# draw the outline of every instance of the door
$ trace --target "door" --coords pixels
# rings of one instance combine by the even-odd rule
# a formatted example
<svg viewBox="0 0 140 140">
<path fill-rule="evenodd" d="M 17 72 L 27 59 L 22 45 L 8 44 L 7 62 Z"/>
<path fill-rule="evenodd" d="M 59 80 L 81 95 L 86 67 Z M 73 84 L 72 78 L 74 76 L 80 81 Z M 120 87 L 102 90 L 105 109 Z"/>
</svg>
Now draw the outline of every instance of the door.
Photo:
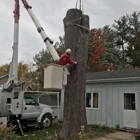
<svg viewBox="0 0 140 140">
<path fill-rule="evenodd" d="M 124 93 L 124 103 L 123 118 L 123 126 L 126 127 L 132 128 L 136 128 L 138 127 L 137 125 L 137 121 L 136 106 L 136 100 L 135 93 Z"/>
<path fill-rule="evenodd" d="M 39 103 L 37 101 L 30 97 L 25 97 L 25 99 L 23 105 L 22 115 L 22 119 L 31 119 L 39 117 L 40 113 L 41 113 L 41 109 Z"/>
</svg>

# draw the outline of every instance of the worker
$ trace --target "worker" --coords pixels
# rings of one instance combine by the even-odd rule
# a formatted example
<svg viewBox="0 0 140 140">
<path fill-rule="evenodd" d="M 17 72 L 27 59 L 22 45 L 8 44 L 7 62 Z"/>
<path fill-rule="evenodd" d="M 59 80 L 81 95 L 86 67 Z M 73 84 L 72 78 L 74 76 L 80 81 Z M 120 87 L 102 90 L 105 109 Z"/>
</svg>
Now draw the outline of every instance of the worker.
<svg viewBox="0 0 140 140">
<path fill-rule="evenodd" d="M 72 60 L 70 57 L 71 51 L 72 53 L 71 49 L 68 49 L 64 52 L 66 53 L 63 53 L 60 57 L 60 58 L 56 63 L 56 64 L 63 65 L 64 66 L 68 64 L 72 65 L 76 65 L 77 63 L 77 62 Z"/>
</svg>

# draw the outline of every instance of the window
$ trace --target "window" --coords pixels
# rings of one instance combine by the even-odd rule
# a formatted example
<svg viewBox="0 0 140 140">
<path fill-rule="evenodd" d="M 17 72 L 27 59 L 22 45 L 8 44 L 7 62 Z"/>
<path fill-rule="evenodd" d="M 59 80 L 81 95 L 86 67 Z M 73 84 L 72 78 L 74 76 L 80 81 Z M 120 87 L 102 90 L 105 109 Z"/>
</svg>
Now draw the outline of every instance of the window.
<svg viewBox="0 0 140 140">
<path fill-rule="evenodd" d="M 86 107 L 89 108 L 99 108 L 99 97 L 98 93 L 86 93 Z"/>
<path fill-rule="evenodd" d="M 38 105 L 38 104 L 34 99 L 30 98 L 25 98 L 26 105 Z"/>
<path fill-rule="evenodd" d="M 135 94 L 133 93 L 125 93 L 124 96 L 124 109 L 131 110 L 135 110 Z"/>
<path fill-rule="evenodd" d="M 91 107 L 91 93 L 86 93 L 86 107 Z"/>
<path fill-rule="evenodd" d="M 98 93 L 93 93 L 93 108 L 98 108 Z"/>
</svg>

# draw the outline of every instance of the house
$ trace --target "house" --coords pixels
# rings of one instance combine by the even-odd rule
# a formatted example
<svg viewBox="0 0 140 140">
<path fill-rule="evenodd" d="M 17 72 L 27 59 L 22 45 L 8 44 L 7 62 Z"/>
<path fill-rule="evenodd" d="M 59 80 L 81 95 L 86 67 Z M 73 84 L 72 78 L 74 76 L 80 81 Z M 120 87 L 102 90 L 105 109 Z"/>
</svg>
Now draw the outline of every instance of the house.
<svg viewBox="0 0 140 140">
<path fill-rule="evenodd" d="M 87 73 L 86 80 L 86 111 L 88 124 L 95 124 L 106 125 L 110 127 L 115 127 L 118 125 L 121 127 L 135 128 L 139 128 L 140 126 L 140 69 L 128 69 L 124 70 L 120 70 L 108 71 L 101 72 Z"/>
<path fill-rule="evenodd" d="M 85 103 L 86 108 L 86 112 L 87 120 L 88 124 L 94 124 L 105 125 L 111 127 L 116 127 L 120 126 L 120 128 L 124 127 L 129 128 L 139 128 L 140 126 L 140 69 L 124 69 L 126 70 L 121 70 L 105 71 L 101 72 L 87 73 L 86 78 L 85 93 L 86 105 Z M 63 118 L 63 106 L 64 94 L 65 93 L 61 92 L 61 101 L 62 103 L 60 107 L 60 114 L 59 118 Z M 57 108 L 53 108 L 56 112 Z"/>
<path fill-rule="evenodd" d="M 3 85 L 1 84 L 6 83 L 9 77 L 9 75 L 7 74 L 5 75 L 1 75 L 0 78 L 0 85 Z"/>
<path fill-rule="evenodd" d="M 29 91 L 33 90 L 31 87 L 28 83 L 29 82 L 19 82 L 16 84 L 16 88 L 15 86 L 14 91 L 18 91 L 22 89 L 22 90 L 26 90 Z M 1 75 L 0 78 L 0 86 L 8 81 L 9 75 L 7 74 L 5 75 Z"/>
</svg>

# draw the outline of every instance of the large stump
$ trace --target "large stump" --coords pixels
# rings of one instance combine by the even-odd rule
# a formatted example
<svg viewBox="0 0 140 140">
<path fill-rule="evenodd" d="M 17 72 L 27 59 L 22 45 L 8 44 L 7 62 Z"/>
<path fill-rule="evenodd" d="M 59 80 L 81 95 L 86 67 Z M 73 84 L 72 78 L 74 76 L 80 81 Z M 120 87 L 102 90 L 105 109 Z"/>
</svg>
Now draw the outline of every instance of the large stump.
<svg viewBox="0 0 140 140">
<path fill-rule="evenodd" d="M 89 33 L 89 29 L 88 31 L 89 25 L 89 17 L 85 15 L 83 15 L 81 10 L 75 9 L 71 9 L 69 10 L 68 10 L 67 14 L 63 21 L 64 21 L 65 31 L 65 45 L 66 49 L 69 48 L 72 50 L 71 58 L 76 61 L 77 61 L 78 64 L 70 67 L 70 76 L 68 76 L 68 83 L 66 87 L 65 86 L 64 103 L 64 112 L 63 123 L 63 127 L 61 131 L 61 136 L 65 138 L 76 138 L 81 129 L 81 126 L 84 126 L 86 133 L 88 130 L 87 122 L 86 118 L 85 97 L 85 87 L 86 77 L 87 57 L 88 51 Z"/>
</svg>

